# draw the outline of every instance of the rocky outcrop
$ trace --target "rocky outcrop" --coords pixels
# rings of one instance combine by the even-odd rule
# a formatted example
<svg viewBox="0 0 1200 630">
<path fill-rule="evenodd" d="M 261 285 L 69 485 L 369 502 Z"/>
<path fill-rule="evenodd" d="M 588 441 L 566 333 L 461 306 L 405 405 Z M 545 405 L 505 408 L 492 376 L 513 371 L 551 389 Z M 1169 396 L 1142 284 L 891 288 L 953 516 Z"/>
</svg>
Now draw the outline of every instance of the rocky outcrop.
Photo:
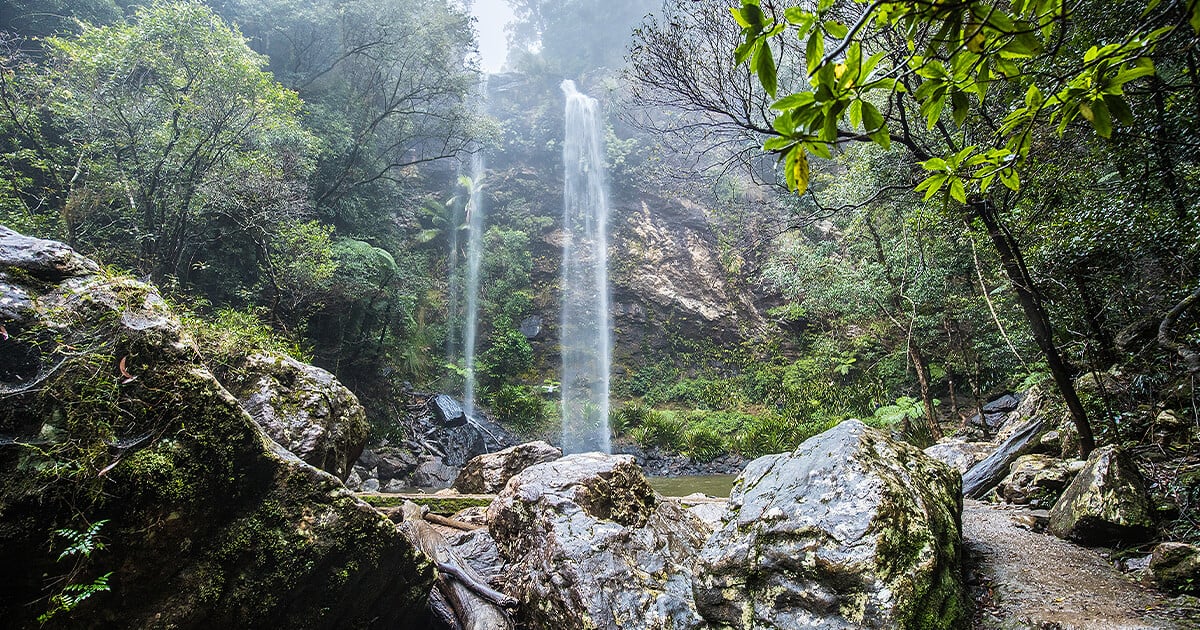
<svg viewBox="0 0 1200 630">
<path fill-rule="evenodd" d="M 43 265 L 3 252 L 22 251 L 29 239 L 0 232 L 0 281 L 30 298 L 18 312 L 6 312 L 3 322 L 9 337 L 0 346 L 0 365 L 11 348 L 33 348 L 32 372 L 20 380 L 0 383 L 4 396 L 0 411 L 0 566 L 6 567 L 0 607 L 6 625 L 35 628 L 51 597 L 68 584 L 88 584 L 107 573 L 110 590 L 95 593 L 70 611 L 58 611 L 52 623 L 70 627 L 268 627 L 331 628 L 398 625 L 422 606 L 433 576 L 431 565 L 379 513 L 354 498 L 336 478 L 305 463 L 273 443 L 202 364 L 197 349 L 174 314 L 152 287 L 134 280 L 98 272 L 59 245 L 55 259 L 75 262 Z M 53 530 L 81 531 L 95 525 L 106 547 L 59 561 L 67 542 Z"/>
<path fill-rule="evenodd" d="M 452 486 L 461 493 L 490 494 L 498 493 L 513 476 L 533 465 L 555 460 L 562 456 L 561 450 L 543 441 L 536 441 L 510 447 L 497 452 L 478 456 L 469 461 L 458 474 Z"/>
<path fill-rule="evenodd" d="M 694 587 L 697 608 L 707 621 L 721 627 L 768 629 L 819 628 L 955 628 L 964 618 L 963 587 L 961 581 L 961 496 L 958 474 L 916 449 L 851 420 L 803 443 L 792 453 L 764 457 L 750 462 L 733 489 L 724 526 L 709 538 L 702 550 Z"/>
<path fill-rule="evenodd" d="M 1052 508 L 1050 514 L 1049 531 L 1059 537 L 1084 544 L 1134 543 L 1144 540 L 1153 532 L 1152 510 L 1143 478 L 1129 457 L 1115 446 L 1110 445 L 1094 451 L 1085 465 Z"/>
<path fill-rule="evenodd" d="M 529 467 L 512 479 L 487 511 L 489 528 L 509 569 L 506 592 L 520 600 L 522 621 L 534 628 L 588 628 L 609 629 L 668 628 L 680 630 L 702 626 L 692 600 L 691 573 L 704 528 L 674 503 L 659 501 L 631 457 L 584 453 Z"/>
<path fill-rule="evenodd" d="M 1157 545 L 1152 553 L 1149 565 L 1149 571 L 1156 584 L 1164 590 L 1174 593 L 1200 594 L 1200 547 L 1188 544 L 1170 542 Z"/>
<path fill-rule="evenodd" d="M 1041 507 L 1047 507 L 1053 505 L 1079 469 L 1070 463 L 1047 455 L 1035 454 L 1020 457 L 1011 465 L 1009 474 L 997 487 L 997 493 L 1008 503 Z"/>
<path fill-rule="evenodd" d="M 325 370 L 296 360 L 286 355 L 256 353 L 248 356 L 223 384 L 237 397 L 242 407 L 265 431 L 272 439 L 307 463 L 345 480 L 363 449 L 369 428 L 364 409 L 353 394 Z"/>
</svg>

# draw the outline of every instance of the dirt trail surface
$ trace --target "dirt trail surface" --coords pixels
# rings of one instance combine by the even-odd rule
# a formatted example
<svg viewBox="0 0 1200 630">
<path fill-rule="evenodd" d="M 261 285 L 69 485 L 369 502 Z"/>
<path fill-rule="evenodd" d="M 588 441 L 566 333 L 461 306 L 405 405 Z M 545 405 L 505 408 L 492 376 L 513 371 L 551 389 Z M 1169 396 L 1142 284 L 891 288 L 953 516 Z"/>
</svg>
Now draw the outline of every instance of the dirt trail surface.
<svg viewBox="0 0 1200 630">
<path fill-rule="evenodd" d="M 1200 627 L 1195 617 L 1170 600 L 1139 584 L 1118 571 L 1095 551 L 1074 545 L 1046 534 L 1036 533 L 1017 523 L 1033 521 L 1029 511 L 1006 506 L 998 506 L 967 500 L 964 505 L 963 526 L 969 577 L 979 598 L 973 627 L 980 630 L 1030 628 L 1063 630 L 1088 629 L 1121 630 Z"/>
</svg>

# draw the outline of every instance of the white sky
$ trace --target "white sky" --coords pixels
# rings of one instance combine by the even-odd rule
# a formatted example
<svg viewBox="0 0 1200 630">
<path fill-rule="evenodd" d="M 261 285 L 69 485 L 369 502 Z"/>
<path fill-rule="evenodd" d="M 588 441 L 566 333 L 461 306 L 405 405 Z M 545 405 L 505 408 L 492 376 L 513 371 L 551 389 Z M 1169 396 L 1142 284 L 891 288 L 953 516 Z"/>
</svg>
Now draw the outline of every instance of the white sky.
<svg viewBox="0 0 1200 630">
<path fill-rule="evenodd" d="M 502 69 L 507 55 L 507 38 L 504 27 L 513 19 L 512 11 L 504 0 L 474 0 L 471 12 L 477 19 L 476 26 L 478 33 L 482 69 L 488 73 L 497 73 Z"/>
</svg>

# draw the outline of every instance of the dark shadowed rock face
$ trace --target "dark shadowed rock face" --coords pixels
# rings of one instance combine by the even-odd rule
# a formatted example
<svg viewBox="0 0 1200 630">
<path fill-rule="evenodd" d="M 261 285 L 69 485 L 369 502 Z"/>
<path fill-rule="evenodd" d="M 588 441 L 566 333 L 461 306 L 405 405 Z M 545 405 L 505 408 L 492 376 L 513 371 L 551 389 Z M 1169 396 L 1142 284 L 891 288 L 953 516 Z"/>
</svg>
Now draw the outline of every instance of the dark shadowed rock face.
<svg viewBox="0 0 1200 630">
<path fill-rule="evenodd" d="M 764 629 L 823 628 L 952 628 L 964 618 L 961 577 L 961 499 L 958 474 L 939 462 L 852 419 L 804 443 L 791 453 L 764 457 L 750 463 L 734 487 L 723 527 L 711 536 L 702 549 L 694 588 L 697 608 L 707 621 L 718 626 Z"/>
<path fill-rule="evenodd" d="M 469 461 L 459 473 L 452 486 L 461 493 L 495 494 L 499 492 L 511 478 L 532 465 L 552 461 L 562 456 L 561 450 L 543 441 L 536 441 L 510 447 L 497 452 L 478 456 Z"/>
<path fill-rule="evenodd" d="M 4 383 L 0 414 L 0 564 L 6 576 L 0 594 L 0 626 L 33 628 L 55 590 L 53 579 L 70 574 L 76 585 L 110 572 L 111 591 L 94 594 L 73 611 L 56 616 L 51 625 L 76 628 L 302 628 L 395 627 L 422 606 L 434 573 L 430 564 L 379 513 L 353 497 L 334 477 L 302 462 L 275 445 L 204 366 L 179 321 L 151 286 L 126 278 L 86 272 L 61 281 L 32 280 L 0 254 L 0 276 L 34 298 L 22 312 L 1 322 L 38 348 L 37 372 L 21 383 Z M 49 533 L 57 529 L 80 530 L 104 520 L 99 536 L 107 545 L 79 564 L 58 559 L 64 540 Z M 0 232 L 0 252 L 6 252 L 12 238 Z"/>
<path fill-rule="evenodd" d="M 509 567 L 506 591 L 520 599 L 522 620 L 532 628 L 683 629 L 703 627 L 692 602 L 691 574 L 704 527 L 676 505 L 658 500 L 631 456 L 611 456 L 585 452 L 530 467 L 512 479 L 488 510 L 489 529 Z"/>
<path fill-rule="evenodd" d="M 345 480 L 363 449 L 369 429 L 364 410 L 353 393 L 339 383 L 332 374 L 322 369 L 280 354 L 253 354 L 247 358 L 226 385 L 239 400 L 240 404 L 271 438 L 306 462 Z"/>
<path fill-rule="evenodd" d="M 1059 537 L 1085 544 L 1135 543 L 1146 539 L 1153 533 L 1152 511 L 1144 480 L 1131 459 L 1113 444 L 1093 451 L 1086 464 L 1054 505 L 1050 513 L 1049 531 Z"/>
</svg>

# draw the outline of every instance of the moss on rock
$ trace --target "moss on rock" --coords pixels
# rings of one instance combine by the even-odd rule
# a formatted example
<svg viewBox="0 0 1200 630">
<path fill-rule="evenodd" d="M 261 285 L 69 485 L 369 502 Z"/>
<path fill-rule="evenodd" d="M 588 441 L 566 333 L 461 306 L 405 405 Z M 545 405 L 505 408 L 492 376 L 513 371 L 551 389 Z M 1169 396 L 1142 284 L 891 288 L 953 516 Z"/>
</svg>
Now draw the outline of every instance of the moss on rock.
<svg viewBox="0 0 1200 630">
<path fill-rule="evenodd" d="M 335 478 L 300 461 L 272 443 L 209 372 L 175 315 L 150 285 L 86 269 L 77 277 L 22 286 L 32 297 L 30 309 L 1 321 L 38 350 L 38 373 L 22 383 L 0 383 L 6 396 L 0 419 L 0 566 L 19 567 L 0 596 L 0 613 L 16 627 L 33 627 L 48 598 L 47 578 L 86 582 L 111 571 L 110 592 L 100 592 L 51 620 L 49 626 L 170 628 L 235 627 L 344 628 L 396 623 L 422 607 L 434 574 L 428 559 L 410 545 L 383 516 L 347 492 Z M 104 548 L 83 559 L 57 560 L 62 544 L 52 545 L 54 529 L 80 529 L 99 520 L 108 521 L 99 532 Z M 20 282 L 1 261 L 0 274 L 9 285 Z"/>
</svg>

